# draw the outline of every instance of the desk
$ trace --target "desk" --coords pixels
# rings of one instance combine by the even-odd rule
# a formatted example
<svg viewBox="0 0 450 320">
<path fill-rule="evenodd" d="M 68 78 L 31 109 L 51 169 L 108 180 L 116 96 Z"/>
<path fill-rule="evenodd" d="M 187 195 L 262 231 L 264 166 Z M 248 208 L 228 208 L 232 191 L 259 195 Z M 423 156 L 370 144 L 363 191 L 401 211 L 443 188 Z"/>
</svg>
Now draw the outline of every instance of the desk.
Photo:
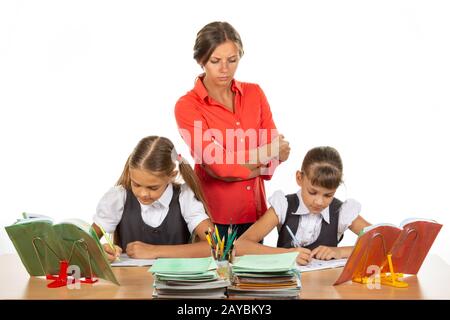
<svg viewBox="0 0 450 320">
<path fill-rule="evenodd" d="M 121 286 L 117 286 L 102 279 L 94 285 L 82 284 L 80 289 L 69 289 L 65 287 L 53 289 L 48 289 L 45 285 L 49 282 L 42 277 L 29 277 L 18 256 L 12 255 L 0 255 L 0 299 L 132 299 L 151 299 L 153 290 L 153 276 L 147 271 L 149 267 L 114 267 L 113 270 Z M 331 286 L 340 274 L 342 268 L 308 272 L 302 274 L 302 289 L 300 295 L 301 299 L 433 299 L 450 299 L 450 266 L 438 256 L 432 254 L 426 258 L 418 276 L 408 276 L 405 281 L 409 283 L 409 288 L 401 289 L 382 285 L 380 289 L 369 289 L 365 285 L 349 282 L 336 286 Z"/>
</svg>

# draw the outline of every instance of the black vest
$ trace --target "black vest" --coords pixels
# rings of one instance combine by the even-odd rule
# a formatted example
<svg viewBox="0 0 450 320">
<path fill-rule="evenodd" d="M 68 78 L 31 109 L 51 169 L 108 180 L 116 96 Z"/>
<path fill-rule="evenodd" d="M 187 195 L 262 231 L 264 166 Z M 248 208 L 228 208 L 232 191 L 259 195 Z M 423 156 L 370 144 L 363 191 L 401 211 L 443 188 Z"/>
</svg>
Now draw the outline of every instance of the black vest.
<svg viewBox="0 0 450 320">
<path fill-rule="evenodd" d="M 342 202 L 334 197 L 329 207 L 329 216 L 330 220 L 328 224 L 322 220 L 321 231 L 316 241 L 305 247 L 311 250 L 321 245 L 332 247 L 337 247 L 338 243 L 343 239 L 343 234 L 338 242 L 337 236 L 338 232 L 339 212 Z M 292 248 L 293 246 L 291 237 L 286 227 L 287 225 L 295 235 L 298 228 L 301 216 L 293 213 L 296 212 L 299 206 L 299 199 L 297 194 L 291 194 L 286 196 L 288 203 L 285 222 L 279 230 L 279 236 L 277 244 L 277 247 Z"/>
<path fill-rule="evenodd" d="M 180 187 L 173 184 L 173 194 L 167 215 L 159 227 L 154 228 L 148 225 L 143 221 L 141 213 L 141 207 L 139 202 L 131 190 L 127 190 L 127 196 L 122 217 L 116 231 L 117 235 L 116 242 L 124 251 L 128 243 L 136 241 L 141 241 L 149 244 L 162 245 L 166 245 L 185 244 L 189 242 L 190 237 L 190 233 L 181 212 L 179 201 Z"/>
</svg>

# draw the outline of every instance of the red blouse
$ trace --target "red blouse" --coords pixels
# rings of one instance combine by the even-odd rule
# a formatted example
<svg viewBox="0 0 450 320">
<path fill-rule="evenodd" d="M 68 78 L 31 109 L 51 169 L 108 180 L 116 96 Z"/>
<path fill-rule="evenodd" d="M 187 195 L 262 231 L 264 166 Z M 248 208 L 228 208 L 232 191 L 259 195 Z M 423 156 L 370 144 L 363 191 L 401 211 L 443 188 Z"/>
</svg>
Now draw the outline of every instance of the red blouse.
<svg viewBox="0 0 450 320">
<path fill-rule="evenodd" d="M 248 160 L 248 150 L 271 142 L 271 138 L 277 134 L 268 102 L 261 88 L 255 84 L 240 82 L 233 80 L 231 88 L 235 94 L 234 107 L 234 113 L 210 97 L 200 77 L 198 78 L 193 89 L 179 99 L 175 107 L 175 116 L 181 135 L 190 148 L 191 153 L 195 160 L 195 169 L 203 189 L 214 223 L 226 224 L 254 223 L 267 209 L 264 185 L 263 180 L 270 180 L 270 174 L 246 180 L 229 182 L 214 178 L 205 171 L 203 164 L 216 176 L 246 179 L 251 171 L 237 162 L 238 158 Z M 272 175 L 277 164 L 273 161 L 271 171 Z"/>
</svg>

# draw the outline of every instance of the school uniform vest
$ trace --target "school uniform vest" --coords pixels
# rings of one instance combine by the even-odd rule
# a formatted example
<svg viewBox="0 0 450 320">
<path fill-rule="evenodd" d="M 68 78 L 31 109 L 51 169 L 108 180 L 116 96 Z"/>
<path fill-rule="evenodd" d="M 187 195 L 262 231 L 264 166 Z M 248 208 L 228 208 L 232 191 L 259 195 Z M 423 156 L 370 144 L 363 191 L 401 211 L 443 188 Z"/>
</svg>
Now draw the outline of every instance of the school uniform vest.
<svg viewBox="0 0 450 320">
<path fill-rule="evenodd" d="M 320 233 L 317 240 L 305 247 L 311 250 L 321 245 L 333 247 L 337 247 L 338 243 L 343 239 L 343 234 L 339 240 L 337 238 L 338 230 L 339 212 L 342 202 L 334 197 L 329 207 L 329 224 L 322 219 L 322 223 Z M 277 244 L 277 247 L 292 248 L 292 239 L 286 227 L 287 225 L 295 235 L 297 231 L 301 217 L 301 215 L 294 214 L 297 210 L 300 204 L 299 199 L 297 194 L 290 194 L 286 196 L 288 203 L 285 221 L 279 231 L 279 236 Z"/>
<path fill-rule="evenodd" d="M 129 242 L 140 241 L 150 244 L 161 245 L 166 245 L 185 244 L 189 242 L 190 237 L 190 233 L 186 223 L 181 213 L 179 201 L 180 187 L 173 184 L 173 194 L 167 215 L 160 226 L 154 228 L 148 225 L 143 221 L 141 213 L 141 207 L 139 202 L 131 190 L 127 190 L 127 195 L 122 218 L 117 228 L 117 235 L 116 242 L 124 251 Z"/>
</svg>

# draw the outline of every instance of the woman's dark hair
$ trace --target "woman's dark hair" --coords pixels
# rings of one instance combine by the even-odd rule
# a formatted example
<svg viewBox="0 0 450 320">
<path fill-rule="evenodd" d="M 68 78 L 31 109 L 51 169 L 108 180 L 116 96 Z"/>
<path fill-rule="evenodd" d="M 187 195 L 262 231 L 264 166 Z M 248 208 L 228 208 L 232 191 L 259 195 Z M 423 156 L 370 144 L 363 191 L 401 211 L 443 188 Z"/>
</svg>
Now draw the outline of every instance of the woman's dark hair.
<svg viewBox="0 0 450 320">
<path fill-rule="evenodd" d="M 231 41 L 235 43 L 239 50 L 239 56 L 242 57 L 244 53 L 243 49 L 243 45 L 239 34 L 229 23 L 225 22 L 213 22 L 206 25 L 198 32 L 194 47 L 194 53 L 193 57 L 200 65 L 204 66 L 216 48 L 220 45 L 227 41 Z"/>
</svg>

